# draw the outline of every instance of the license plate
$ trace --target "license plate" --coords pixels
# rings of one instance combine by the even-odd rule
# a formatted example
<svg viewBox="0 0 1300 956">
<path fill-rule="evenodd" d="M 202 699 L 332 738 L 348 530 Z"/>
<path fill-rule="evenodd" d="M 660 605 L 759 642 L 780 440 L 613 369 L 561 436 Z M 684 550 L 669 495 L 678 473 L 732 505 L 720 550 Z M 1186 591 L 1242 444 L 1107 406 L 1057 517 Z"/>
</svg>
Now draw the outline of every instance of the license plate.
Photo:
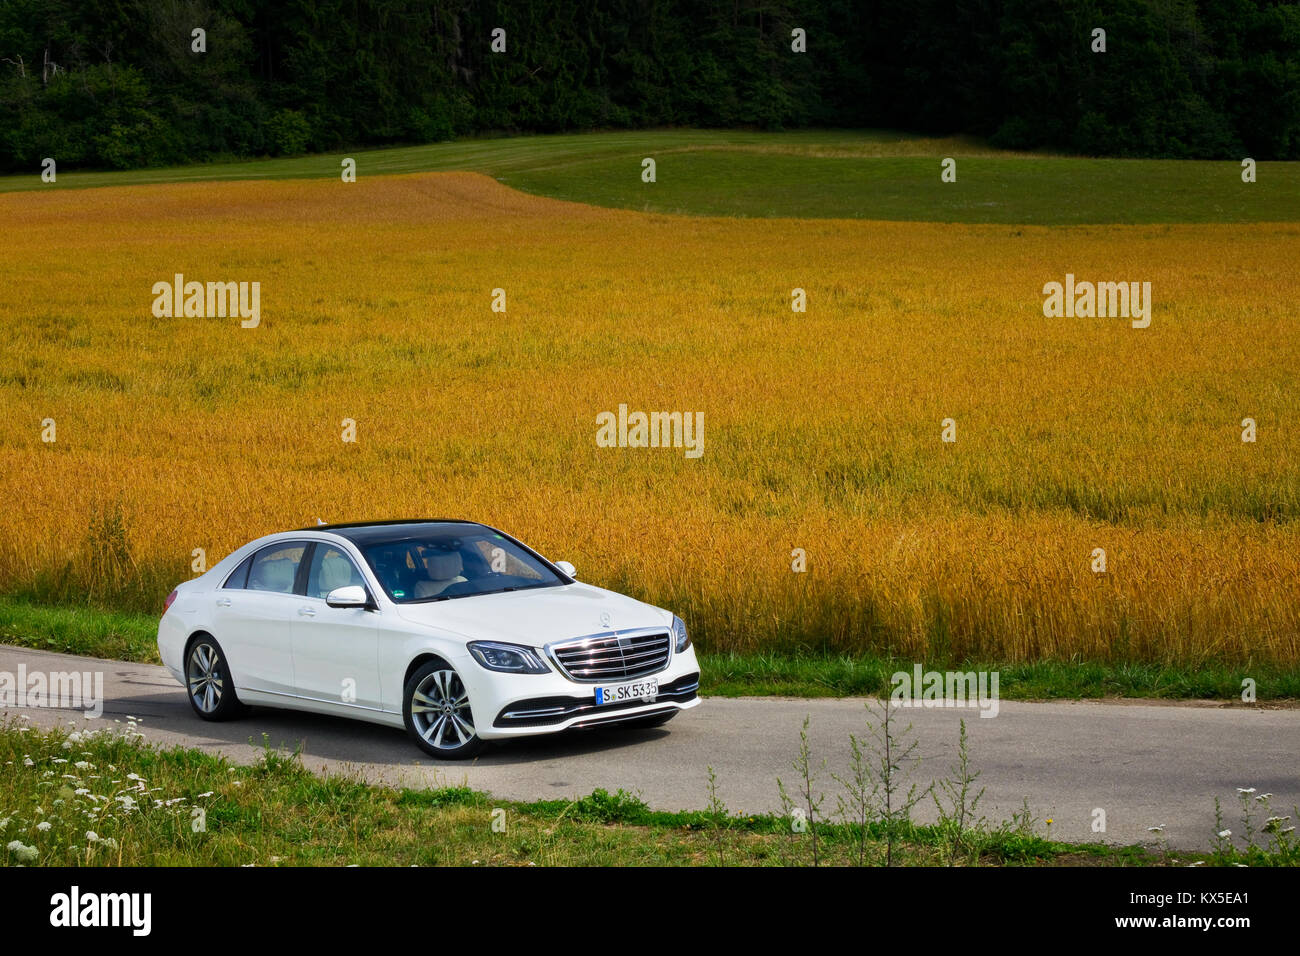
<svg viewBox="0 0 1300 956">
<path fill-rule="evenodd" d="M 657 698 L 658 686 L 658 679 L 646 679 L 619 684 L 595 687 L 595 701 L 598 706 L 633 701 L 653 702 Z"/>
</svg>

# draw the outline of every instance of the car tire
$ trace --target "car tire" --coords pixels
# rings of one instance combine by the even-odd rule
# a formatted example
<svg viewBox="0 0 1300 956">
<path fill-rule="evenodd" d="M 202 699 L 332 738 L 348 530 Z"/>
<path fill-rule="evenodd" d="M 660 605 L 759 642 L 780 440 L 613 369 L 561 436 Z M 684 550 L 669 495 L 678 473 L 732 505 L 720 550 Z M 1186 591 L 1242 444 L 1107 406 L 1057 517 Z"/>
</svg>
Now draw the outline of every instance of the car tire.
<svg viewBox="0 0 1300 956">
<path fill-rule="evenodd" d="M 223 721 L 236 718 L 246 713 L 248 708 L 239 700 L 224 653 L 215 639 L 205 633 L 191 640 L 185 652 L 185 670 L 187 697 L 195 713 L 202 719 L 210 721 Z"/>
<path fill-rule="evenodd" d="M 679 712 L 676 708 L 668 712 L 628 721 L 623 726 L 628 729 L 645 729 L 657 727 L 662 725 L 673 719 Z"/>
<path fill-rule="evenodd" d="M 403 717 L 407 731 L 419 747 L 428 754 L 438 759 L 453 760 L 470 758 L 481 752 L 486 744 L 476 732 L 467 689 L 457 672 L 449 665 L 439 660 L 430 660 L 418 668 L 407 681 L 403 696 Z"/>
</svg>

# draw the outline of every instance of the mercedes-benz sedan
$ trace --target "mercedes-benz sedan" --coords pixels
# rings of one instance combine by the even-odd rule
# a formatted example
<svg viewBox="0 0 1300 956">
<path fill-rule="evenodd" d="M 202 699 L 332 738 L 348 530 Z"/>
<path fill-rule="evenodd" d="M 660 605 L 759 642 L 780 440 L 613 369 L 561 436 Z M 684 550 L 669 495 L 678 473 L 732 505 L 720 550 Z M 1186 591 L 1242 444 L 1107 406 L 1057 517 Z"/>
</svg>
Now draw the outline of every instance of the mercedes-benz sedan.
<svg viewBox="0 0 1300 956">
<path fill-rule="evenodd" d="M 185 688 L 194 711 L 205 720 L 230 719 L 252 704 L 304 710 L 405 727 L 420 747 L 438 758 L 464 758 L 478 753 L 487 740 L 601 725 L 654 726 L 698 704 L 699 666 L 684 622 L 668 611 L 576 580 L 572 564 L 552 563 L 505 533 L 478 523 L 445 519 L 317 526 L 263 537 L 236 550 L 203 575 L 179 585 L 168 597 L 157 635 L 162 662 Z"/>
</svg>

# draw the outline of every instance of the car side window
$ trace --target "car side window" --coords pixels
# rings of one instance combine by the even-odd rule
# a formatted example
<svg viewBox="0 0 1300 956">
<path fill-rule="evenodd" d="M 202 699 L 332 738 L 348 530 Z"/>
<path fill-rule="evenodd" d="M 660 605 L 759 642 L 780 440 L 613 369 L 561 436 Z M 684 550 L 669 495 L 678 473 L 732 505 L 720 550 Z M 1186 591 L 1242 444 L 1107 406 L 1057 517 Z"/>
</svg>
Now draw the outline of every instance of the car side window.
<svg viewBox="0 0 1300 956">
<path fill-rule="evenodd" d="M 325 598 L 329 592 L 341 587 L 356 585 L 365 586 L 365 581 L 351 559 L 341 550 L 333 546 L 318 543 L 309 567 L 307 585 L 307 597 Z"/>
<path fill-rule="evenodd" d="M 293 594 L 298 569 L 304 555 L 306 544 L 302 542 L 287 542 L 266 547 L 255 555 L 249 572 L 248 589 L 288 594 Z"/>
<path fill-rule="evenodd" d="M 249 572 L 255 555 L 250 555 L 229 575 L 222 587 L 229 589 L 246 589 L 249 576 Z"/>
</svg>

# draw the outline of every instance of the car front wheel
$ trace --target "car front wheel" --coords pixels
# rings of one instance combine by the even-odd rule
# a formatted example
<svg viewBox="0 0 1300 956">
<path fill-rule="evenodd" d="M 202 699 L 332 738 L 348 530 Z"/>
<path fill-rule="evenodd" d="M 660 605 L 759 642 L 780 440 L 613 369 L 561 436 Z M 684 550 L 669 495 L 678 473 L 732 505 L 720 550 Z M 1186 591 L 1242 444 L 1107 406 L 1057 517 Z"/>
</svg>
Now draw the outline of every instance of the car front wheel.
<svg viewBox="0 0 1300 956">
<path fill-rule="evenodd" d="M 403 711 L 406 728 L 421 749 L 438 759 L 462 759 L 474 756 L 483 749 L 484 743 L 475 730 L 468 692 L 458 673 L 441 661 L 428 661 L 413 673 L 405 686 Z"/>
</svg>

